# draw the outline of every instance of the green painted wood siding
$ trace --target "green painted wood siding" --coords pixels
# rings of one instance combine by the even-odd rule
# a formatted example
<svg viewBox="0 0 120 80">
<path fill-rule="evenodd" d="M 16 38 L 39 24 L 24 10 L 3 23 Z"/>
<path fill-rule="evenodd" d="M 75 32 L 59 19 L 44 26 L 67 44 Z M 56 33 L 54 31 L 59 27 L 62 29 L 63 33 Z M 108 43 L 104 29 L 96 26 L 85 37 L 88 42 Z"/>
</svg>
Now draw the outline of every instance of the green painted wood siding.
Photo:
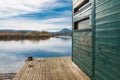
<svg viewBox="0 0 120 80">
<path fill-rule="evenodd" d="M 92 59 L 91 50 L 92 52 L 91 47 L 91 40 L 92 42 L 91 37 L 91 31 L 86 31 L 82 32 L 78 31 L 80 32 L 74 32 L 73 37 L 74 35 L 73 40 L 73 44 L 74 42 L 73 47 L 73 54 L 74 52 L 73 57 L 73 61 L 87 74 L 90 78 L 92 75 Z"/>
<path fill-rule="evenodd" d="M 90 13 L 92 11 L 88 11 L 91 9 L 87 9 L 89 10 L 84 13 L 82 13 L 81 14 L 79 10 L 74 16 L 73 18 L 73 22 L 75 22 L 82 19 L 82 18 L 86 17 L 86 12 L 89 16 L 90 15 L 91 22 L 90 25 L 91 29 L 89 30 L 82 30 L 74 31 L 73 34 L 73 51 L 72 58 L 73 62 L 77 64 L 91 79 L 92 80 L 120 80 L 120 0 L 96 0 L 95 8 L 96 14 L 95 18 L 93 19 L 91 15 L 95 14 L 93 13 L 94 12 Z M 95 26 L 93 26 L 93 20 L 96 20 L 95 21 Z M 93 51 L 93 46 L 94 46 L 95 49 Z M 75 15 L 79 14 L 80 13 L 80 15 L 76 16 Z M 93 65 L 93 62 L 95 62 L 95 65 Z M 95 42 L 95 45 L 92 44 Z M 95 35 L 95 37 L 92 36 Z M 92 74 L 95 73 L 95 75 Z M 83 15 L 84 14 L 85 14 L 85 16 Z M 95 27 L 94 29 L 92 28 Z M 93 11 L 93 8 L 92 9 Z M 73 26 L 74 28 L 74 25 Z"/>
<path fill-rule="evenodd" d="M 96 60 L 95 69 L 95 76 L 96 80 L 120 80 L 120 0 L 97 0 L 96 5 L 96 58 L 95 62 Z"/>
<path fill-rule="evenodd" d="M 74 24 L 74 22 L 78 22 L 81 21 L 81 20 L 86 18 L 89 17 L 89 22 L 88 26 L 90 27 L 86 28 L 85 29 L 82 25 L 81 27 L 83 28 L 77 29 L 79 30 L 73 32 L 73 51 L 72 58 L 73 62 L 77 64 L 79 68 L 83 71 L 90 77 L 92 77 L 92 39 L 91 24 L 91 19 L 90 21 L 91 17 L 90 19 L 91 15 L 91 4 L 90 2 L 86 4 L 75 13 L 73 17 L 73 23 Z M 77 26 L 75 25 L 73 25 L 73 26 Z"/>
<path fill-rule="evenodd" d="M 92 36 L 91 28 L 91 24 L 90 26 L 91 22 L 89 18 L 88 20 L 89 20 L 88 28 L 86 28 L 82 26 L 80 27 L 83 27 L 78 30 L 73 32 L 73 59 L 72 59 L 78 66 L 79 67 L 90 77 L 92 77 L 92 38 L 91 34 Z M 81 20 L 82 20 L 88 17 L 90 18 L 91 10 L 91 4 L 90 2 L 86 4 L 79 9 L 78 12 L 75 13 L 73 17 L 73 24 L 76 22 L 78 22 L 81 21 L 80 23 L 80 25 L 82 21 Z M 75 24 L 74 27 L 76 26 Z"/>
</svg>

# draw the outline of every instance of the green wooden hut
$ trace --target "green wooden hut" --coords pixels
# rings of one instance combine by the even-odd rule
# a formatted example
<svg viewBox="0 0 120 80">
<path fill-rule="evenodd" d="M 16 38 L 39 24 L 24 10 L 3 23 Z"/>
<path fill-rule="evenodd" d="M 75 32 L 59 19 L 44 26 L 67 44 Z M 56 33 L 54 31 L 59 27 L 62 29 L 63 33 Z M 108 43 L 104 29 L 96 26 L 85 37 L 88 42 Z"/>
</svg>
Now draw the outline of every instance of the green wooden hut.
<svg viewBox="0 0 120 80">
<path fill-rule="evenodd" d="M 73 51 L 72 58 L 73 62 L 77 64 L 79 68 L 83 70 L 91 79 L 92 80 L 120 80 L 120 0 L 73 0 Z"/>
</svg>

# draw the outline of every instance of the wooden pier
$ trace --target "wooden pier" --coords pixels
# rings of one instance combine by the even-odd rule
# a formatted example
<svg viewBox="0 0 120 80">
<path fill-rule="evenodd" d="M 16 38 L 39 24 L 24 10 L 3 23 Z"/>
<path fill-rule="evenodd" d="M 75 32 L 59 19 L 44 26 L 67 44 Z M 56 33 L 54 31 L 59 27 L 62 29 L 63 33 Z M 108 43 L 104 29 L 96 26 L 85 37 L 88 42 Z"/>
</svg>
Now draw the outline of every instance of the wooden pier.
<svg viewBox="0 0 120 80">
<path fill-rule="evenodd" d="M 91 80 L 83 73 L 85 72 L 83 72 L 72 62 L 71 57 L 57 57 L 53 58 L 33 58 L 33 60 L 31 61 L 25 61 L 25 62 L 21 69 L 15 76 L 13 79 L 14 80 Z"/>
</svg>

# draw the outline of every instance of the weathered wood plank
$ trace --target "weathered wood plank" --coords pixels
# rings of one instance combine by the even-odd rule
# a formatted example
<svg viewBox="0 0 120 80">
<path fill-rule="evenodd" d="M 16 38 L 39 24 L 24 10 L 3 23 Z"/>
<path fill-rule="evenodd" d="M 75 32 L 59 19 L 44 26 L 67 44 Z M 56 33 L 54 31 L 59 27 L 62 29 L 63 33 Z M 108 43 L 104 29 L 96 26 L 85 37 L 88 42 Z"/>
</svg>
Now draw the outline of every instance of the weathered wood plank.
<svg viewBox="0 0 120 80">
<path fill-rule="evenodd" d="M 89 77 L 85 74 L 72 62 L 71 57 L 59 57 L 55 58 L 36 58 L 31 61 L 27 61 L 25 62 L 23 67 L 22 68 L 16 75 L 13 80 L 89 80 Z"/>
</svg>

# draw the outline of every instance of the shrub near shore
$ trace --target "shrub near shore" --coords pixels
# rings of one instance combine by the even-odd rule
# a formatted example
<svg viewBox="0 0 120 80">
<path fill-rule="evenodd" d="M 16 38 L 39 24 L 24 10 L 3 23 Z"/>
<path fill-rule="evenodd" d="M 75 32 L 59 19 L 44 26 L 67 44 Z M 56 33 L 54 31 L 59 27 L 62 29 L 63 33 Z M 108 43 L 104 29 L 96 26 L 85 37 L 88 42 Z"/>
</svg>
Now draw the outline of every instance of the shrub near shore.
<svg viewBox="0 0 120 80">
<path fill-rule="evenodd" d="M 8 33 L 0 33 L 0 39 L 26 39 L 39 38 L 50 38 L 52 35 L 46 32 L 15 32 L 11 33 L 7 32 Z"/>
</svg>

